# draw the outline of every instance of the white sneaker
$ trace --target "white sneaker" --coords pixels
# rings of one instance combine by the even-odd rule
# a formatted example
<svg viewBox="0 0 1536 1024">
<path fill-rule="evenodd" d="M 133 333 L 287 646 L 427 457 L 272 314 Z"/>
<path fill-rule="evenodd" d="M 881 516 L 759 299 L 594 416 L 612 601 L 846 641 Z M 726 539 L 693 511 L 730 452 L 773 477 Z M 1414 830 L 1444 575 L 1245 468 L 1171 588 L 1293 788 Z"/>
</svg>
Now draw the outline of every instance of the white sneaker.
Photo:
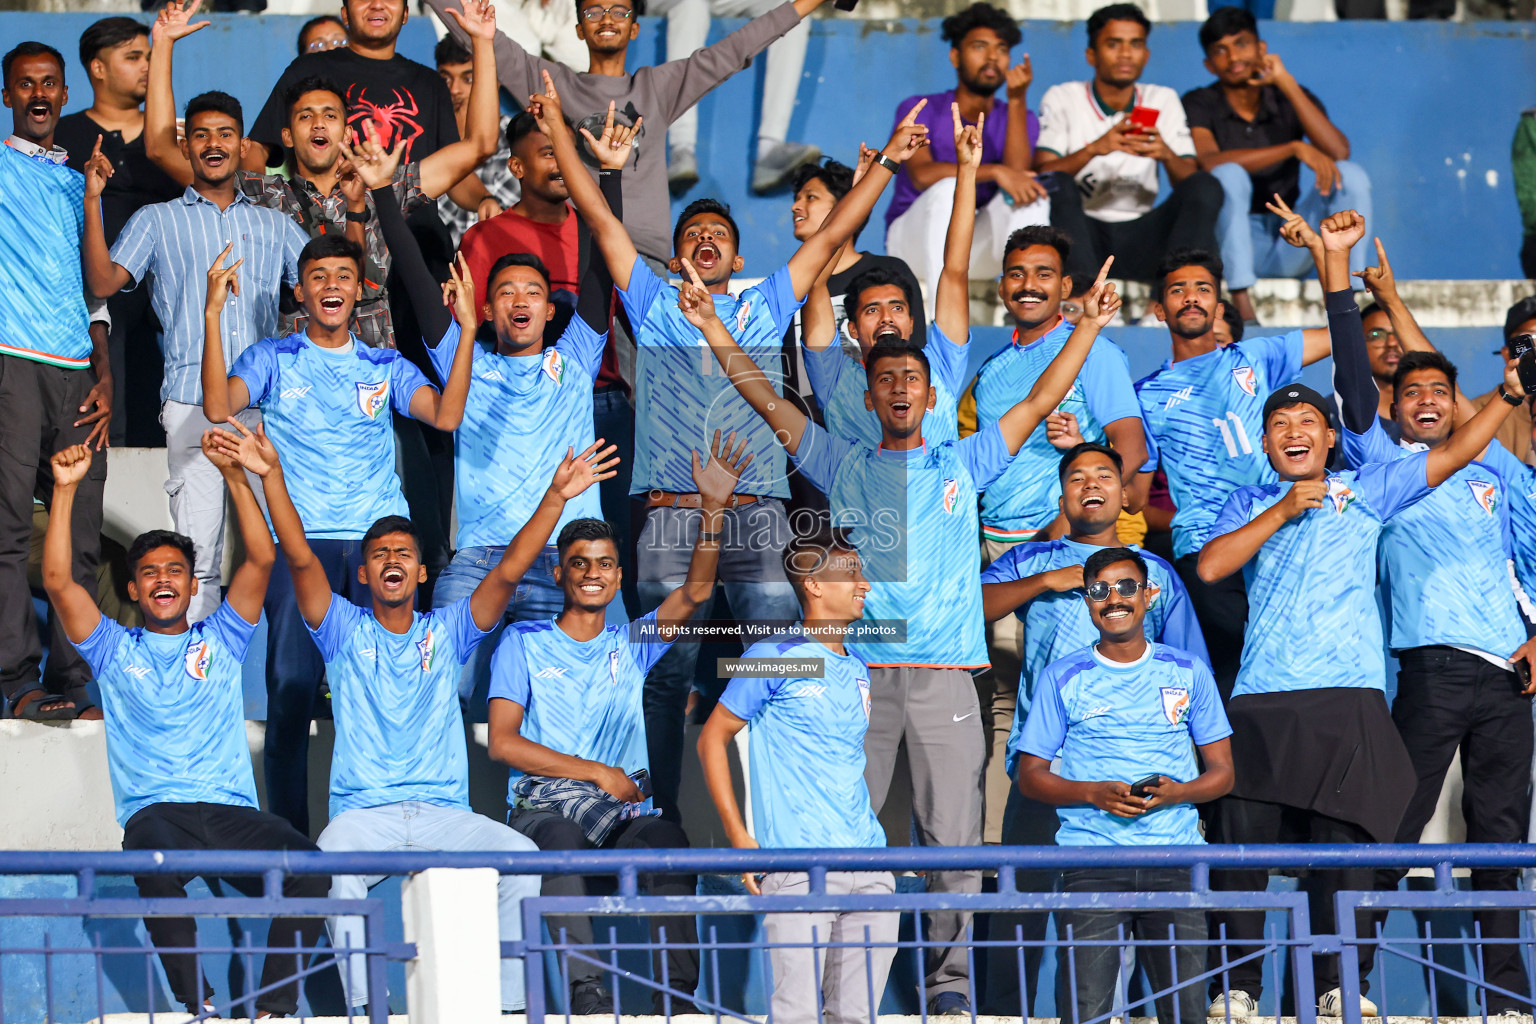
<svg viewBox="0 0 1536 1024">
<path fill-rule="evenodd" d="M 1319 1016 L 1336 1017 L 1342 1017 L 1343 999 L 1340 988 L 1334 988 L 1324 993 L 1319 999 L 1317 1012 Z M 1362 1017 L 1378 1017 L 1378 1011 L 1376 1004 L 1363 995 L 1359 996 L 1360 1013 Z"/>
<path fill-rule="evenodd" d="M 1229 1016 L 1233 1019 L 1242 1019 L 1254 1016 L 1257 1012 L 1257 1005 L 1253 997 L 1244 990 L 1231 990 L 1213 1000 L 1207 1011 L 1208 1018 L 1217 1019 L 1225 1019 Z"/>
</svg>

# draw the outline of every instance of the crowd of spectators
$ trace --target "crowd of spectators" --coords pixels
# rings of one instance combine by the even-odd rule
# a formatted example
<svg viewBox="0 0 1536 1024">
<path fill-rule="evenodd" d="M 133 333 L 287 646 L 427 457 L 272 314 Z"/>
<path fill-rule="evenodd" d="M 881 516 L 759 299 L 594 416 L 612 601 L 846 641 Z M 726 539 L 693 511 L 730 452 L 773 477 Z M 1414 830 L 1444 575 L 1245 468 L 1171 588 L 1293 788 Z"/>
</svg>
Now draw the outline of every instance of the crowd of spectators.
<svg viewBox="0 0 1536 1024">
<path fill-rule="evenodd" d="M 0 152 L 0 683 L 9 716 L 47 722 L 102 718 L 124 848 L 554 850 L 681 847 L 685 722 L 702 721 L 697 764 L 734 847 L 880 847 L 899 754 L 906 751 L 913 833 L 923 845 L 1416 842 L 1460 750 L 1469 841 L 1525 842 L 1530 822 L 1536 497 L 1529 390 L 1536 390 L 1536 298 L 1509 310 L 1499 388 L 1470 398 L 1404 302 L 1372 223 L 1370 181 L 1317 95 L 1296 81 L 1243 8 L 1219 8 L 1198 33 L 1214 83 L 1184 94 L 1142 80 L 1152 23 L 1134 3 L 1104 6 L 1086 21 L 1088 80 L 1051 84 L 1032 111 L 1018 23 L 984 2 L 943 21 L 956 87 L 900 101 L 889 140 L 845 166 L 786 136 L 814 0 L 779 4 L 679 0 L 669 7 L 668 64 L 625 72 L 638 3 L 428 0 L 446 26 L 431 69 L 396 53 L 404 0 L 346 0 L 340 18 L 315 19 L 254 120 L 225 92 L 173 98 L 172 52 L 196 45 L 198 0 L 170 0 L 151 24 L 107 17 L 78 41 L 93 103 L 62 119 L 69 62 L 48 42 L 18 43 L 2 62 L 13 130 Z M 746 239 L 724 203 L 700 198 L 667 224 L 669 190 L 697 182 L 695 104 L 766 48 L 769 61 L 752 187 L 783 190 L 798 249 L 759 284 L 739 288 Z M 771 915 L 775 1018 L 863 1017 L 894 956 L 893 914 Z M 132 626 L 101 610 L 98 563 L 110 447 L 148 440 L 162 430 L 172 530 L 144 533 L 125 553 Z M 967 912 L 928 913 L 923 988 L 933 1014 L 972 1012 Z M 1079 939 L 1179 936 L 1178 976 L 1203 970 L 1205 914 L 1065 914 Z M 1326 297 L 1327 325 L 1255 337 L 1256 277 L 1315 274 Z M 1123 279 L 1150 284 L 1149 314 L 1169 329 L 1169 361 L 1138 382 L 1112 339 Z M 1258 959 L 1158 1004 L 1162 1019 L 1255 1015 L 1263 980 Z M 264 810 L 246 746 L 240 676 L 260 617 L 267 618 Z M 490 756 L 509 770 L 505 817 L 470 810 L 464 714 L 487 716 Z M 1013 338 L 970 375 L 970 284 L 994 278 Z M 1105 1014 L 1121 958 L 1109 944 L 1073 952 L 1079 1015 Z M 311 840 L 307 743 L 317 713 L 335 718 L 327 825 Z M 1487 946 L 1490 1012 L 1531 1019 L 1517 944 Z M 499 887 L 501 939 L 519 938 L 524 895 L 585 893 L 590 879 L 504 876 Z M 1181 873 L 1079 870 L 1058 880 L 1064 891 L 1189 887 Z M 693 920 L 655 920 L 677 942 L 655 970 L 685 993 L 700 976 Z M 36 500 L 46 509 L 41 573 L 52 620 L 46 678 L 27 574 Z M 1315 872 L 1311 916 L 1328 931 L 1335 890 L 1397 886 L 1398 873 Z M 197 1011 L 212 991 L 184 950 L 162 958 L 175 1000 Z M 1211 914 L 1238 959 L 1262 941 L 1261 911 Z M 570 1012 L 614 1012 L 596 967 L 569 972 Z M 361 898 L 380 877 L 294 878 L 289 895 Z M 294 1012 L 293 956 L 272 956 L 261 1011 Z M 725 679 L 697 670 L 702 643 L 723 637 L 745 650 Z M 1341 1012 L 1337 954 L 1317 958 L 1318 1013 Z M 885 256 L 856 247 L 891 179 Z M 829 875 L 831 893 L 893 892 L 889 873 Z M 740 807 L 727 751 L 747 729 L 751 807 Z M 148 929 L 157 947 L 194 946 L 188 922 L 157 918 Z M 743 877 L 753 893 L 805 892 L 805 874 Z M 979 892 L 979 872 L 929 872 L 929 891 Z M 710 14 L 756 16 L 713 46 L 701 47 Z M 867 933 L 882 949 L 805 950 L 814 927 L 825 942 Z M 1332 357 L 1335 395 L 1300 384 L 1302 367 Z M 1517 939 L 1515 911 L 1486 910 L 1481 935 Z M 1216 889 L 1263 889 L 1264 871 L 1215 872 Z M 523 1008 L 521 968 L 504 960 L 502 1006 Z M 351 1004 L 369 999 L 361 956 L 341 972 Z M 695 892 L 691 875 L 642 878 L 655 895 Z M 360 920 L 328 920 L 333 946 L 362 944 Z M 222 574 L 227 513 L 242 540 L 233 576 Z M 185 879 L 141 879 L 146 896 L 181 895 Z M 1474 886 L 1514 889 L 1514 871 L 1484 870 Z M 312 946 L 318 921 L 273 923 Z M 1387 650 L 1400 662 L 1395 703 L 1387 702 Z M 1172 976 L 1165 956 L 1145 965 L 1158 988 Z M 551 923 L 590 942 L 590 921 Z"/>
</svg>

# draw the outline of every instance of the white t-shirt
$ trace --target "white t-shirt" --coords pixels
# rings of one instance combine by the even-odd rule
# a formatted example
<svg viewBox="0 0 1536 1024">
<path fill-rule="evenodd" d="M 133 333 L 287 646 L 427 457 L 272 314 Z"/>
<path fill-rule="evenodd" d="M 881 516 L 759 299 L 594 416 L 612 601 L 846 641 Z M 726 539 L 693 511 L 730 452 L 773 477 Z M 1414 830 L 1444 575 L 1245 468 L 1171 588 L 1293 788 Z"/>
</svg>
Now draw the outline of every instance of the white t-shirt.
<svg viewBox="0 0 1536 1024">
<path fill-rule="evenodd" d="M 1122 222 L 1137 219 L 1152 209 L 1159 191 L 1158 161 L 1120 151 L 1093 158 L 1076 175 L 1086 215 L 1105 222 Z M 1040 133 L 1035 147 L 1065 157 L 1097 140 L 1127 114 L 1106 114 L 1093 93 L 1092 82 L 1073 82 L 1054 85 L 1044 95 L 1039 106 Z M 1159 110 L 1157 129 L 1173 154 L 1192 158 L 1195 152 L 1179 94 L 1167 87 L 1150 84 L 1136 85 L 1134 104 Z"/>
</svg>

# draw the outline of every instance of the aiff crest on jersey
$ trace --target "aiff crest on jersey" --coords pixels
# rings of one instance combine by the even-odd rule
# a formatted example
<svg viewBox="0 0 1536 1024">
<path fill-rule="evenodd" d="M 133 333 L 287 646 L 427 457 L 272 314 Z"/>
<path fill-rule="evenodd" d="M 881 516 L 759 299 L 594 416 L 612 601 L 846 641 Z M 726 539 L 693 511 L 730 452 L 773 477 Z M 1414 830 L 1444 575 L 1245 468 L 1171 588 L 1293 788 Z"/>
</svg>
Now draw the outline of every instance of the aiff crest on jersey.
<svg viewBox="0 0 1536 1024">
<path fill-rule="evenodd" d="M 376 419 L 381 411 L 387 406 L 388 398 L 389 381 L 385 380 L 380 382 L 360 382 L 356 383 L 358 407 L 364 416 L 370 419 Z"/>
<path fill-rule="evenodd" d="M 1189 690 L 1184 687 L 1161 687 L 1160 693 L 1163 712 L 1168 722 L 1172 725 L 1180 725 L 1188 715 L 1190 701 Z"/>
<path fill-rule="evenodd" d="M 211 662 L 211 653 L 207 640 L 201 640 L 188 645 L 184 655 L 184 664 L 186 672 L 191 678 L 202 681 L 207 679 L 207 675 Z"/>
</svg>

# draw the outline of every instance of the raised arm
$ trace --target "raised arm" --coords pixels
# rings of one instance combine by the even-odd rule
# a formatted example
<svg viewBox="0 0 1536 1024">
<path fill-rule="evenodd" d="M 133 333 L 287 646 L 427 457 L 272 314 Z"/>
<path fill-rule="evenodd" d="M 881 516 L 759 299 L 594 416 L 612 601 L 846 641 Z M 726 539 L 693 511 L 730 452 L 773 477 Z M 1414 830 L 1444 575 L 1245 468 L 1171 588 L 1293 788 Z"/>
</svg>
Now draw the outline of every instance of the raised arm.
<svg viewBox="0 0 1536 1024">
<path fill-rule="evenodd" d="M 1395 279 L 1382 243 L 1378 236 L 1374 241 L 1379 264 L 1355 273 L 1388 316 L 1393 331 L 1403 351 L 1433 352 L 1437 350 L 1419 326 L 1395 286 Z M 1463 392 L 1458 383 L 1455 388 L 1456 409 L 1455 422 L 1466 423 L 1476 414 L 1477 408 Z"/>
<path fill-rule="evenodd" d="M 461 7 L 447 9 L 448 14 L 471 40 L 473 81 L 465 120 L 466 136 L 422 159 L 420 163 L 421 190 L 428 196 L 435 198 L 447 192 L 474 172 L 476 168 L 497 150 L 500 114 L 494 45 L 496 26 L 494 7 L 485 0 L 463 0 Z"/>
<path fill-rule="evenodd" d="M 93 595 L 74 579 L 73 570 L 71 529 L 74 498 L 79 484 L 86 476 L 92 461 L 92 451 L 85 445 L 74 445 L 54 454 L 49 462 L 54 485 L 44 543 L 42 573 L 45 590 L 69 640 L 78 645 L 88 639 L 100 623 L 101 615 Z"/>
<path fill-rule="evenodd" d="M 729 744 L 747 723 L 732 712 L 722 703 L 717 703 L 701 731 L 696 748 L 709 793 L 721 820 L 727 840 L 733 848 L 757 849 L 758 844 L 747 829 L 736 798 L 728 757 Z M 761 895 L 757 879 L 748 872 L 741 877 L 745 887 L 753 895 Z"/>
<path fill-rule="evenodd" d="M 1060 404 L 1072 387 L 1101 329 L 1112 320 L 1121 302 L 1114 285 L 1105 279 L 1114 260 L 1112 255 L 1103 265 L 1093 285 L 1083 298 L 1084 313 L 1067 342 L 1032 387 L 1029 395 L 1005 412 L 998 422 L 1009 453 L 1015 454 L 1041 421 Z"/>
<path fill-rule="evenodd" d="M 204 454 L 219 470 L 228 488 L 235 510 L 246 558 L 235 571 L 224 599 L 248 623 L 258 623 L 276 556 L 275 546 L 243 466 L 231 452 L 220 446 L 221 430 L 211 429 L 203 433 L 201 445 Z M 239 433 L 250 434 L 238 420 L 230 419 L 230 423 Z"/>
<path fill-rule="evenodd" d="M 105 239 L 100 198 L 107 180 L 115 173 L 111 163 L 101 152 L 101 136 L 98 135 L 92 153 L 85 166 L 84 225 L 82 236 L 82 265 L 87 286 L 96 298 L 105 299 L 133 283 L 132 275 L 124 268 L 113 262 Z"/>
<path fill-rule="evenodd" d="M 695 611 L 713 596 L 719 556 L 719 541 L 724 522 L 723 511 L 733 496 L 741 474 L 754 456 L 746 450 L 745 440 L 732 451 L 737 436 L 732 432 L 722 443 L 720 430 L 715 430 L 708 459 L 702 466 L 697 450 L 692 453 L 694 481 L 701 497 L 701 515 L 698 533 L 684 582 L 666 597 L 657 610 L 658 633 L 668 643 L 676 638 L 681 628 Z"/>
<path fill-rule="evenodd" d="M 531 96 L 528 109 L 536 116 L 539 129 L 550 138 L 557 164 L 570 192 L 571 201 L 582 218 L 607 263 L 616 285 L 623 290 L 628 290 L 631 273 L 638 253 L 622 222 L 609 207 L 598 186 L 586 169 L 577 151 L 574 136 L 564 120 L 558 95 L 548 71 L 542 71 L 545 93 Z M 637 118 L 635 127 L 637 132 L 644 118 Z"/>
<path fill-rule="evenodd" d="M 610 102 L 602 136 L 595 140 L 586 129 L 582 130 L 599 158 L 600 168 L 598 179 L 603 198 L 615 218 L 623 221 L 622 184 L 623 167 L 628 163 L 638 131 L 639 118 L 635 127 L 615 122 L 615 104 Z M 614 280 L 606 259 L 589 257 L 579 282 L 576 313 L 596 333 L 606 333 L 610 327 Z"/>
<path fill-rule="evenodd" d="M 925 103 L 920 100 L 897 126 L 889 142 L 869 170 L 835 206 L 816 233 L 804 242 L 788 262 L 791 286 L 797 299 L 804 299 L 817 276 L 839 247 L 852 236 L 867 220 L 882 191 L 893 175 L 894 169 L 927 144 L 927 127 L 915 122 Z"/>
<path fill-rule="evenodd" d="M 239 287 L 238 270 L 243 260 L 236 260 L 231 266 L 223 266 L 231 247 L 227 245 L 216 258 L 209 271 L 205 307 L 205 338 L 201 372 L 204 416 L 212 422 L 221 423 L 248 407 L 250 398 L 248 388 L 243 380 L 228 374 L 221 338 L 221 313 L 229 294 L 238 295 Z"/>
<path fill-rule="evenodd" d="M 254 433 L 231 418 L 236 433 L 215 431 L 212 440 L 220 452 L 262 479 L 267 508 L 278 544 L 289 567 L 298 608 L 309 627 L 318 630 L 328 612 L 333 594 L 326 572 L 308 544 L 301 518 L 287 490 L 279 454 L 265 434 L 263 425 L 258 424 Z"/>
<path fill-rule="evenodd" d="M 491 630 L 501 619 L 523 577 L 531 568 L 549 541 L 567 502 L 597 483 L 614 477 L 619 460 L 615 455 L 617 446 L 602 447 L 604 439 L 599 439 L 578 456 L 570 448 L 557 469 L 540 503 L 506 548 L 501 560 L 476 587 L 470 598 L 470 611 L 477 626 L 483 631 Z"/>
<path fill-rule="evenodd" d="M 192 24 L 191 20 L 202 0 L 191 0 L 187 3 L 170 0 L 157 16 L 151 28 L 152 45 L 145 108 L 144 140 L 147 157 L 181 186 L 192 184 L 191 163 L 181 149 L 177 138 L 176 111 L 172 81 L 172 52 L 176 41 L 204 28 L 211 23 L 206 20 Z"/>
<path fill-rule="evenodd" d="M 829 289 L 829 279 L 842 253 L 850 243 L 845 243 L 828 262 L 814 281 L 801 310 L 800 336 L 802 344 L 807 351 L 820 352 L 837 343 L 837 320 Z"/>
<path fill-rule="evenodd" d="M 1500 397 L 1489 402 L 1466 423 L 1456 428 L 1447 440 L 1427 453 L 1426 474 L 1430 486 L 1438 486 L 1474 459 L 1478 458 L 1493 440 L 1498 430 L 1514 406 Z M 1507 363 L 1502 391 L 1516 398 L 1524 399 L 1526 395 L 1521 385 L 1518 372 L 1518 360 L 1511 360 Z"/>
<path fill-rule="evenodd" d="M 934 322 L 947 338 L 963 344 L 969 335 L 969 266 L 976 216 L 976 192 L 977 172 L 981 162 L 985 115 L 979 116 L 975 126 L 962 125 L 958 104 L 951 103 L 951 111 L 958 166 L 952 210 L 946 234 L 943 265 L 936 288 Z"/>
<path fill-rule="evenodd" d="M 456 431 L 462 424 L 473 367 L 474 334 L 478 328 L 478 318 L 474 307 L 475 287 L 462 252 L 449 267 L 450 280 L 441 286 L 441 304 L 453 308 L 459 327 L 461 338 L 441 391 L 429 386 L 418 386 L 412 396 L 408 406 L 411 417 L 445 432 Z"/>
<path fill-rule="evenodd" d="M 765 373 L 742 349 L 719 318 L 711 297 L 690 260 L 681 260 L 687 279 L 679 288 L 679 307 L 689 321 L 699 330 L 733 385 L 746 401 L 772 428 L 790 454 L 797 454 L 808 419 L 795 403 L 777 394 Z"/>
</svg>

